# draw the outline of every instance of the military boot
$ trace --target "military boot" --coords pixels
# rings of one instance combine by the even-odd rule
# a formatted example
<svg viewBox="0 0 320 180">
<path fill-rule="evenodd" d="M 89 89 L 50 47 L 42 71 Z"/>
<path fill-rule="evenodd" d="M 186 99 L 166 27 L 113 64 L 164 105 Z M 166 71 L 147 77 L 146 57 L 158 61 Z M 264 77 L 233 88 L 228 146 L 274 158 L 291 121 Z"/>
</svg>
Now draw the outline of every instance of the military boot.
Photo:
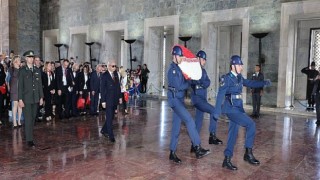
<svg viewBox="0 0 320 180">
<path fill-rule="evenodd" d="M 196 154 L 196 158 L 199 159 L 209 154 L 210 154 L 210 150 L 203 149 L 199 144 L 198 146 L 194 146 L 195 154 Z"/>
<path fill-rule="evenodd" d="M 170 154 L 169 159 L 178 164 L 182 162 L 181 161 L 175 153 L 174 151 L 170 151 Z"/>
<path fill-rule="evenodd" d="M 223 144 L 223 142 L 219 139 L 216 137 L 215 133 L 210 133 L 209 140 L 209 144 L 215 144 L 216 145 Z"/>
<path fill-rule="evenodd" d="M 231 157 L 229 156 L 225 156 L 225 158 L 223 162 L 222 167 L 226 168 L 230 170 L 237 170 L 237 167 L 233 165 L 231 161 Z"/>
<path fill-rule="evenodd" d="M 195 151 L 195 149 L 193 145 L 191 145 L 190 153 L 194 153 Z"/>
<path fill-rule="evenodd" d="M 259 165 L 260 163 L 254 156 L 252 152 L 252 148 L 246 148 L 246 151 L 244 155 L 244 160 L 250 163 L 251 164 L 255 165 Z"/>
</svg>

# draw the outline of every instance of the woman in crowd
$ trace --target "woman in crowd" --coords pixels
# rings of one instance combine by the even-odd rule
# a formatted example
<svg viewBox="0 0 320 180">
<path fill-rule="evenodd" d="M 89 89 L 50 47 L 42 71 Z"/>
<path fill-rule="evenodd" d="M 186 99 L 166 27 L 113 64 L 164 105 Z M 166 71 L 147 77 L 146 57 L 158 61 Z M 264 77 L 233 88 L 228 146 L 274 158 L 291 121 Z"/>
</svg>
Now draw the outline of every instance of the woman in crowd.
<svg viewBox="0 0 320 180">
<path fill-rule="evenodd" d="M 22 108 L 18 106 L 18 83 L 19 71 L 21 63 L 21 60 L 19 56 L 14 56 L 13 59 L 12 64 L 12 68 L 10 68 L 9 73 L 11 74 L 10 83 L 9 81 L 10 93 L 10 99 L 12 103 L 12 114 L 13 128 L 21 127 L 21 122 Z M 18 119 L 16 116 L 18 111 Z"/>
<path fill-rule="evenodd" d="M 127 108 L 127 104 L 125 100 L 125 94 L 127 90 L 127 81 L 128 83 L 127 78 L 128 80 L 127 75 L 127 73 L 123 67 L 121 66 L 119 70 L 121 78 L 120 76 L 120 82 L 122 97 L 123 100 L 122 103 L 125 115 L 126 114 L 128 114 Z"/>
<path fill-rule="evenodd" d="M 52 102 L 54 94 L 55 94 L 56 84 L 55 78 L 51 62 L 49 62 L 47 61 L 44 66 L 44 68 L 42 74 L 42 81 L 44 97 L 45 105 L 45 117 L 46 121 L 50 121 L 52 119 L 53 115 Z"/>
<path fill-rule="evenodd" d="M 81 73 L 79 73 L 79 92 L 80 96 L 86 100 L 86 104 L 87 103 L 88 97 L 90 90 L 90 82 L 89 67 L 88 65 L 84 65 Z M 82 115 L 86 114 L 86 106 L 84 109 L 80 110 L 80 115 Z"/>
</svg>

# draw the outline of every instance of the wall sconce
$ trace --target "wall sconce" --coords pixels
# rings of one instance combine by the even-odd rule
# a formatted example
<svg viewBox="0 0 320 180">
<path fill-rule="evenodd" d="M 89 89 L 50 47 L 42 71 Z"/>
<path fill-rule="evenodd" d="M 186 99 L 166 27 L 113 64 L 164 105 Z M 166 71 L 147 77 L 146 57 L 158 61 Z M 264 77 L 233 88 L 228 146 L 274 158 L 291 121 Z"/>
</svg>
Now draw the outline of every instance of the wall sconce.
<svg viewBox="0 0 320 180">
<path fill-rule="evenodd" d="M 268 33 L 253 33 L 255 34 L 251 34 L 253 37 L 254 35 L 254 37 L 259 39 L 259 58 L 258 62 L 260 66 L 261 70 L 262 68 L 261 64 L 262 64 L 266 61 L 262 59 L 262 52 L 261 54 L 262 46 L 261 39 L 268 35 Z"/>
<path fill-rule="evenodd" d="M 135 42 L 137 40 L 135 39 L 127 39 L 129 40 L 124 40 L 125 42 L 129 44 L 129 49 L 130 55 L 129 53 L 130 57 L 130 61 L 131 71 L 132 69 L 132 61 L 136 61 L 135 57 L 133 60 L 132 57 L 132 51 L 131 44 Z"/>
<path fill-rule="evenodd" d="M 67 47 L 69 47 L 67 45 L 58 43 L 53 45 L 58 48 L 58 53 L 59 61 L 63 59 L 61 59 L 60 51 L 60 47 L 64 46 Z"/>
<path fill-rule="evenodd" d="M 187 41 L 188 41 L 193 37 L 191 36 L 180 36 L 179 39 L 184 42 L 184 46 L 187 48 Z"/>
<path fill-rule="evenodd" d="M 92 58 L 92 51 L 91 46 L 96 42 L 85 42 L 85 44 L 89 46 L 89 57 L 90 59 L 89 60 L 92 68 L 93 66 L 92 65 L 92 61 L 96 61 L 96 59 L 94 58 Z"/>
</svg>

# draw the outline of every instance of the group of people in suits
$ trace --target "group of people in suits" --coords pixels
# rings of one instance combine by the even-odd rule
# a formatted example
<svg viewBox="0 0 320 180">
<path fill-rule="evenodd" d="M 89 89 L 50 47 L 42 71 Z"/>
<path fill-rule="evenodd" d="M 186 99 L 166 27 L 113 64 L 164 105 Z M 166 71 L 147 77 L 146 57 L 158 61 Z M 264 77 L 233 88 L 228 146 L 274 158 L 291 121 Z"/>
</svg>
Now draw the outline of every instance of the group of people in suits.
<svg viewBox="0 0 320 180">
<path fill-rule="evenodd" d="M 35 147 L 33 133 L 34 121 L 38 119 L 37 117 L 42 106 L 44 106 L 44 120 L 51 121 L 55 116 L 55 112 L 60 113 L 56 115 L 62 120 L 87 114 L 94 115 L 98 115 L 99 109 L 99 105 L 106 109 L 106 121 L 101 131 L 104 136 L 108 138 L 111 142 L 115 142 L 112 126 L 112 121 L 114 118 L 118 104 L 122 103 L 123 93 L 122 89 L 129 87 L 121 81 L 128 82 L 126 77 L 122 77 L 125 73 L 121 77 L 114 59 L 109 61 L 107 65 L 99 63 L 93 71 L 88 63 L 78 64 L 65 59 L 58 62 L 45 61 L 42 65 L 39 57 L 35 55 L 33 51 L 29 50 L 23 54 L 25 62 L 21 63 L 22 60 L 19 55 L 12 59 L 12 64 L 10 84 L 6 87 L 11 94 L 14 112 L 13 128 L 21 127 L 20 117 L 22 113 L 25 117 L 24 121 L 27 144 L 31 147 Z M 83 98 L 89 106 L 81 109 L 77 106 L 79 98 Z M 0 73 L 5 75 L 2 66 L 0 66 Z M 19 115 L 16 116 L 17 111 L 19 111 Z"/>
</svg>

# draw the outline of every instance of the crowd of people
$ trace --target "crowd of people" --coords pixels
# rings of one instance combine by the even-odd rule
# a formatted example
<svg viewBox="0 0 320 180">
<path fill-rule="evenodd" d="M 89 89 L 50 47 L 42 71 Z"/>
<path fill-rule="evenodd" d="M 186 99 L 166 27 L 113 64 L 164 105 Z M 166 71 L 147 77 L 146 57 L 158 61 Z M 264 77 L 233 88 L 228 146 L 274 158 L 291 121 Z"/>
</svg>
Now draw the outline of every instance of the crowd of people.
<svg viewBox="0 0 320 180">
<path fill-rule="evenodd" d="M 41 60 L 40 57 L 35 55 L 33 63 L 36 68 L 40 71 L 42 83 L 44 104 L 38 108 L 37 113 L 36 121 L 51 121 L 57 115 L 58 118 L 63 120 L 78 116 L 89 115 L 98 115 L 99 111 L 102 107 L 100 100 L 101 98 L 101 75 L 108 70 L 107 64 L 98 64 L 93 68 L 90 63 L 86 62 L 82 63 L 75 62 L 74 58 L 64 59 L 60 61 Z M 15 129 L 22 126 L 22 121 L 24 117 L 22 109 L 19 105 L 18 91 L 19 72 L 26 67 L 26 62 L 24 58 L 17 55 L 12 51 L 8 57 L 4 54 L 0 55 L 0 124 L 4 123 L 7 118 Z M 123 67 L 115 66 L 116 70 L 114 71 L 119 79 L 123 99 L 127 99 L 131 96 L 138 96 L 142 93 L 146 93 L 148 77 L 149 71 L 145 63 L 142 69 L 140 64 L 135 70 L 130 70 Z M 128 113 L 126 100 L 122 104 L 123 113 Z M 6 118 L 7 112 L 10 117 Z M 117 113 L 117 108 L 114 112 Z M 78 101 L 80 99 L 85 101 Z"/>
</svg>

